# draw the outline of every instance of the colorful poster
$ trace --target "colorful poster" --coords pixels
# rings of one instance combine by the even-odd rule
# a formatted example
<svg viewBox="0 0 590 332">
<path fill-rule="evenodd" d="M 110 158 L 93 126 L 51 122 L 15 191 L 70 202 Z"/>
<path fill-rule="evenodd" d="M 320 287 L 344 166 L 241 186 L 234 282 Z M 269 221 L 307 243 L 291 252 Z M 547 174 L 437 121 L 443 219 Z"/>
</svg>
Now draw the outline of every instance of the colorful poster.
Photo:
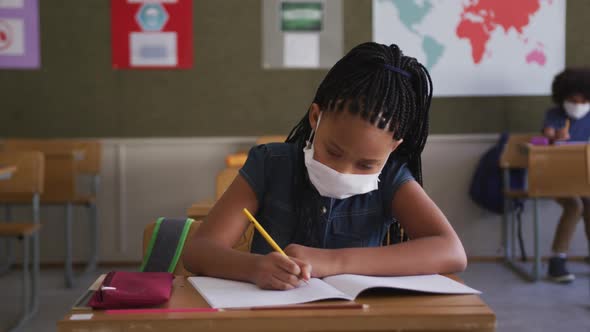
<svg viewBox="0 0 590 332">
<path fill-rule="evenodd" d="M 396 43 L 407 54 L 415 57 L 429 69 L 434 82 L 434 94 L 438 96 L 488 95 L 549 95 L 553 77 L 565 67 L 565 12 L 566 2 L 561 0 L 388 0 L 373 0 L 373 40 L 387 44 Z"/>
<path fill-rule="evenodd" d="M 35 69 L 40 67 L 39 32 L 39 23 L 38 4 L 37 0 L 0 0 L 0 68 L 10 68 Z"/>
<path fill-rule="evenodd" d="M 193 62 L 193 51 L 192 0 L 111 0 L 111 13 L 112 55 L 113 69 L 144 69 L 148 68 L 155 69 L 183 69 L 192 68 Z"/>
</svg>

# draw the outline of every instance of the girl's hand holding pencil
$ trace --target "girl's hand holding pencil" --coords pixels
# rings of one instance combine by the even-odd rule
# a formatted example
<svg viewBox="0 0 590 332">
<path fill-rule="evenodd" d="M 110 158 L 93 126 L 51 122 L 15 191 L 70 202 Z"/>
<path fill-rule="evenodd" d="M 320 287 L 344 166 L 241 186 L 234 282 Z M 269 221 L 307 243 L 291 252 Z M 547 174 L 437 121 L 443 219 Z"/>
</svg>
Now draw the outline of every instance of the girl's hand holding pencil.
<svg viewBox="0 0 590 332">
<path fill-rule="evenodd" d="M 259 287 L 263 289 L 267 289 L 286 290 L 298 287 L 302 281 L 306 283 L 310 279 L 311 271 L 311 265 L 301 260 L 287 256 L 247 209 L 244 209 L 243 212 L 254 225 L 257 230 L 275 251 L 266 255 L 261 256 L 257 256 L 256 262 L 254 268 L 254 278 L 253 282 Z"/>
<path fill-rule="evenodd" d="M 310 276 L 311 266 L 303 261 L 296 259 L 287 257 L 277 252 L 273 252 L 266 255 L 257 256 L 256 262 L 254 266 L 254 278 L 253 282 L 260 288 L 264 289 L 285 290 L 293 289 L 304 284 L 304 280 L 309 280 Z"/>
</svg>

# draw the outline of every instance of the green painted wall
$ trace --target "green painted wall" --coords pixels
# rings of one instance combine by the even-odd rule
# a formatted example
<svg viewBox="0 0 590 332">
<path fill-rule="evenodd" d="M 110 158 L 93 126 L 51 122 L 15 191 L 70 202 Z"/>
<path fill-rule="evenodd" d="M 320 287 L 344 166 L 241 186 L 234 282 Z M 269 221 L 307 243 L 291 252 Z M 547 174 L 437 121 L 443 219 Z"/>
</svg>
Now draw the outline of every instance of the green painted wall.
<svg viewBox="0 0 590 332">
<path fill-rule="evenodd" d="M 261 0 L 194 0 L 194 69 L 187 71 L 113 71 L 111 67 L 109 0 L 40 0 L 42 69 L 31 71 L 0 70 L 0 136 L 67 137 L 222 136 L 255 135 L 286 133 L 302 116 L 311 100 L 316 87 L 325 74 L 325 70 L 261 70 Z M 474 97 L 470 98 L 435 98 L 432 108 L 432 133 L 489 133 L 507 130 L 518 131 L 537 130 L 544 110 L 549 104 L 549 97 Z M 590 14 L 590 1 L 569 0 L 567 11 L 567 65 L 590 65 L 590 41 L 588 37 L 588 18 Z M 344 0 L 344 34 L 346 50 L 371 38 L 371 0 Z"/>
</svg>

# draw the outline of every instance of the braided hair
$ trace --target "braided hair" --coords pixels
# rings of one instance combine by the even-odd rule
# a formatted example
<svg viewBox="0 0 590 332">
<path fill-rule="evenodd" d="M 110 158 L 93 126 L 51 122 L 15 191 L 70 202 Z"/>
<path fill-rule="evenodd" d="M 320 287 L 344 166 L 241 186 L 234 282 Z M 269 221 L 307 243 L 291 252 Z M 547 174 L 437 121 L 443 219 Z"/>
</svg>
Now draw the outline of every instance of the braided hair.
<svg viewBox="0 0 590 332">
<path fill-rule="evenodd" d="M 429 129 L 428 114 L 432 97 L 432 82 L 427 69 L 414 58 L 405 56 L 397 45 L 383 45 L 368 41 L 355 47 L 333 66 L 319 86 L 313 101 L 324 112 L 341 112 L 346 108 L 350 113 L 359 115 L 377 127 L 392 133 L 392 139 L 403 141 L 389 157 L 405 162 L 418 183 L 422 186 L 421 154 L 425 145 Z M 294 185 L 295 209 L 301 222 L 311 222 L 310 212 L 307 207 L 318 205 L 309 199 L 310 186 L 305 167 L 299 167 L 302 171 L 293 177 Z M 298 151 L 302 151 L 312 131 L 309 121 L 309 111 L 291 131 L 286 142 L 298 145 Z M 298 162 L 303 163 L 302 155 Z"/>
</svg>

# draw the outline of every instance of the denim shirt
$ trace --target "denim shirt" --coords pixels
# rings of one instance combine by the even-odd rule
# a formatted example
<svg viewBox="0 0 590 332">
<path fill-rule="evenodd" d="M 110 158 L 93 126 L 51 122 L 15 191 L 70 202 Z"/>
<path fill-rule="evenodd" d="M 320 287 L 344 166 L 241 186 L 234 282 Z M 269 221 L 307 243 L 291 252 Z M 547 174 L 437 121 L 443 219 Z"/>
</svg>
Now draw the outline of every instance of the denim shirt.
<svg viewBox="0 0 590 332">
<path fill-rule="evenodd" d="M 305 176 L 305 197 L 293 197 L 294 179 L 298 174 L 307 174 L 303 159 L 303 152 L 299 150 L 295 144 L 285 143 L 272 143 L 254 147 L 250 150 L 248 158 L 240 173 L 256 194 L 259 205 L 256 218 L 279 246 L 283 248 L 292 243 L 296 243 L 311 247 L 332 249 L 354 247 L 373 247 L 381 245 L 389 227 L 393 221 L 391 205 L 394 194 L 404 182 L 415 180 L 406 165 L 389 158 L 379 177 L 379 186 L 377 190 L 343 199 L 337 199 L 321 196 Z M 265 254 L 273 250 L 257 231 L 255 232 L 251 248 L 252 253 Z M 302 209 L 307 209 L 307 222 L 300 220 L 295 205 L 297 201 Z"/>
<path fill-rule="evenodd" d="M 576 142 L 587 142 L 590 137 L 590 112 L 583 117 L 577 120 L 569 117 L 563 109 L 563 108 L 558 106 L 550 109 L 546 112 L 544 122 L 544 128 L 548 127 L 557 130 L 563 128 L 566 123 L 566 119 L 570 119 L 570 124 L 569 131 L 570 137 L 569 141 Z"/>
</svg>

